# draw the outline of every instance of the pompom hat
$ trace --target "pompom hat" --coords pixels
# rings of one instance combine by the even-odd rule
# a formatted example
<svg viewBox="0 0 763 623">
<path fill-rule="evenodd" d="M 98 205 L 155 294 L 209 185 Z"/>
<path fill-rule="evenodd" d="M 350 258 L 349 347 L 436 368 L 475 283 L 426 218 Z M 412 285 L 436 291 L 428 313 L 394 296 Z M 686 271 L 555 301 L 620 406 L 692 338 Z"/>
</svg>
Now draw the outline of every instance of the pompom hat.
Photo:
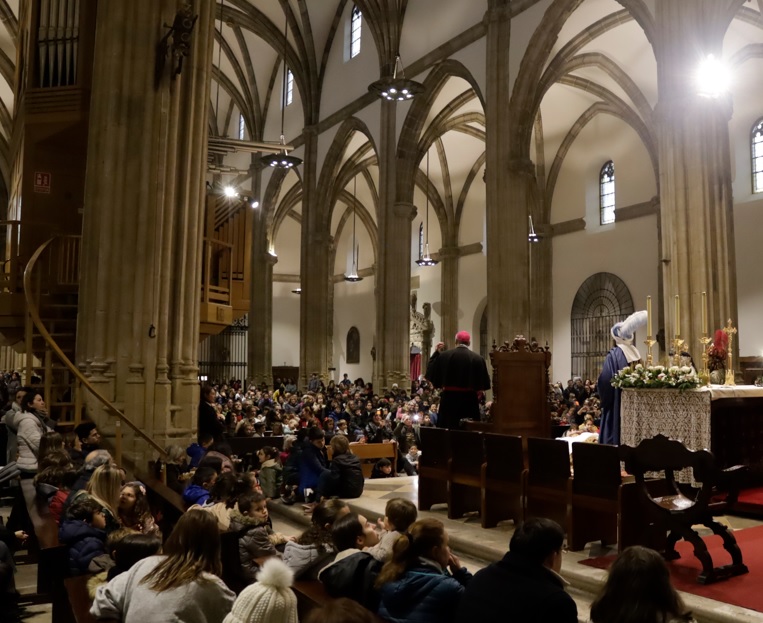
<svg viewBox="0 0 763 623">
<path fill-rule="evenodd" d="M 294 578 L 293 571 L 278 558 L 274 557 L 265 561 L 255 583 L 245 588 L 240 594 L 234 603 L 231 611 L 225 618 L 223 623 L 298 623 L 297 610 L 297 599 L 291 588 Z"/>
</svg>

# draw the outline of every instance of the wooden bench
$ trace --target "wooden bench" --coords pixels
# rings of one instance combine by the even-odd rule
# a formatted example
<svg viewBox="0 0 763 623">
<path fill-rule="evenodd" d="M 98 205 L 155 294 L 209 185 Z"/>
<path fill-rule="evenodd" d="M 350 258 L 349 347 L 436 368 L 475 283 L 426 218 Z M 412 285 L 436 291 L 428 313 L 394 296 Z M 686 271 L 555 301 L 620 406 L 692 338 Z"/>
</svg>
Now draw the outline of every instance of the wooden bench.
<svg viewBox="0 0 763 623">
<path fill-rule="evenodd" d="M 93 575 L 83 575 L 66 578 L 64 582 L 65 589 L 67 594 L 73 619 L 77 623 L 96 623 L 96 619 L 90 613 L 90 608 L 92 604 L 87 585 Z"/>
<path fill-rule="evenodd" d="M 494 528 L 500 520 L 513 519 L 515 526 L 522 520 L 525 470 L 524 463 L 524 454 L 522 438 L 518 436 L 484 433 L 485 461 L 482 467 L 481 480 L 482 503 L 481 510 L 482 528 Z"/>
<path fill-rule="evenodd" d="M 153 475 L 154 471 L 150 464 L 148 473 L 137 473 L 137 477 L 146 487 L 146 493 L 151 511 L 156 518 L 164 539 L 168 537 L 177 522 L 185 511 L 185 504 L 180 494 L 173 490 Z"/>
<path fill-rule="evenodd" d="M 419 460 L 418 477 L 418 510 L 430 510 L 432 505 L 440 503 L 448 503 L 448 481 L 449 439 L 450 430 L 431 427 L 420 427 L 420 434 L 423 450 Z"/>
<path fill-rule="evenodd" d="M 319 608 L 334 600 L 328 593 L 322 583 L 316 580 L 306 580 L 304 581 L 296 581 L 292 588 L 297 598 L 298 620 L 305 621 L 309 613 L 314 609 Z M 384 623 L 384 620 L 374 613 L 371 613 L 374 619 L 380 623 Z"/>
<path fill-rule="evenodd" d="M 461 518 L 467 513 L 481 510 L 482 494 L 482 470 L 484 462 L 484 451 L 483 432 L 451 431 L 448 443 L 450 457 L 448 461 L 448 518 L 453 519 Z"/>
<path fill-rule="evenodd" d="M 350 443 L 350 451 L 360 459 L 362 471 L 365 478 L 370 478 L 375 463 L 382 458 L 386 458 L 390 460 L 394 472 L 397 461 L 397 442 L 393 441 L 389 443 Z"/>
<path fill-rule="evenodd" d="M 531 517 L 546 517 L 554 520 L 566 531 L 568 527 L 568 510 L 571 492 L 570 456 L 568 444 L 563 441 L 539 438 L 527 438 L 527 447 L 528 469 L 526 476 L 525 489 L 524 519 Z"/>
</svg>

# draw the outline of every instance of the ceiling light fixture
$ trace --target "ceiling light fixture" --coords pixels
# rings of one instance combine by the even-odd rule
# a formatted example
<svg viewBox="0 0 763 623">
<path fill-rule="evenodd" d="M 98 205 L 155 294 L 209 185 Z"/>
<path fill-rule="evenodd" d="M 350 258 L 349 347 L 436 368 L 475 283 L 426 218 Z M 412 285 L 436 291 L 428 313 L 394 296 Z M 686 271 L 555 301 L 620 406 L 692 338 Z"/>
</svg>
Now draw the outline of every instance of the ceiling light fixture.
<svg viewBox="0 0 763 623">
<path fill-rule="evenodd" d="M 531 215 L 528 215 L 529 222 L 529 226 L 528 241 L 531 243 L 536 243 L 540 241 L 539 236 L 535 233 L 532 217 Z"/>
<path fill-rule="evenodd" d="M 713 54 L 709 54 L 700 64 L 697 70 L 696 77 L 697 91 L 700 96 L 715 99 L 725 95 L 729 92 L 731 84 L 731 73 L 727 65 L 720 59 L 716 58 Z"/>
<path fill-rule="evenodd" d="M 383 77 L 369 85 L 368 90 L 383 99 L 390 101 L 406 101 L 424 92 L 424 84 L 405 78 L 401 59 L 398 54 L 395 58 L 395 63 L 392 77 Z"/>
<path fill-rule="evenodd" d="M 352 264 L 350 273 L 344 275 L 344 280 L 350 282 L 358 282 L 364 278 L 358 275 L 359 249 L 359 245 L 356 246 L 356 194 L 357 174 L 353 179 L 353 224 L 352 247 Z"/>
<path fill-rule="evenodd" d="M 285 111 L 287 104 L 287 76 L 288 70 L 286 64 L 286 47 L 288 44 L 288 16 L 285 21 L 284 36 L 284 51 L 281 57 L 283 78 L 282 83 L 282 98 L 280 144 L 281 148 L 278 153 L 270 154 L 261 158 L 261 162 L 264 166 L 289 170 L 300 165 L 303 161 L 299 158 L 288 154 L 288 146 L 286 145 L 284 129 L 285 115 Z"/>
<path fill-rule="evenodd" d="M 426 154 L 426 182 L 425 186 L 426 206 L 426 216 L 424 253 L 416 260 L 416 264 L 421 267 L 431 267 L 436 265 L 440 262 L 432 258 L 430 254 L 428 238 L 429 228 L 429 148 Z"/>
</svg>

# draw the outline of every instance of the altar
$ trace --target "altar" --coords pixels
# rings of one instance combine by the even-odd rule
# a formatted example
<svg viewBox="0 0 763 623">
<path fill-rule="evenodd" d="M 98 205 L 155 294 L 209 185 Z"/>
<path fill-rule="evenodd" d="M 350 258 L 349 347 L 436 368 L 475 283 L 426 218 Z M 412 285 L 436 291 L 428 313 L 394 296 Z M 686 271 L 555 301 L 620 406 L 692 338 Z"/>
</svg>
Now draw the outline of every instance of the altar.
<svg viewBox="0 0 763 623">
<path fill-rule="evenodd" d="M 621 443 L 635 447 L 641 439 L 650 438 L 659 433 L 681 441 L 691 450 L 708 449 L 712 451 L 720 467 L 728 467 L 741 464 L 748 466 L 756 483 L 763 483 L 763 387 L 749 386 L 714 386 L 682 391 L 667 389 L 623 389 L 621 403 Z"/>
</svg>

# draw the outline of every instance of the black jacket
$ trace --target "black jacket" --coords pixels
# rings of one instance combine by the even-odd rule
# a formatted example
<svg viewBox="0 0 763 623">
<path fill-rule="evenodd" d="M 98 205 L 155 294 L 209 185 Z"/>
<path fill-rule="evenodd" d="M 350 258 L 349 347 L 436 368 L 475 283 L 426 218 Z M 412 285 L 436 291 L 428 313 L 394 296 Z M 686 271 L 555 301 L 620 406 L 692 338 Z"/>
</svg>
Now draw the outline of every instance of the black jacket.
<svg viewBox="0 0 763 623">
<path fill-rule="evenodd" d="M 207 433 L 213 436 L 215 443 L 222 441 L 225 429 L 223 424 L 219 421 L 215 407 L 207 402 L 203 401 L 199 404 L 198 415 L 198 435 L 199 443 L 201 443 L 201 438 L 203 434 Z"/>
<path fill-rule="evenodd" d="M 336 495 L 341 498 L 357 498 L 361 497 L 364 489 L 364 478 L 361 466 L 360 459 L 355 455 L 351 453 L 345 453 L 333 457 L 330 467 L 333 476 L 335 476 L 336 490 Z"/>
<path fill-rule="evenodd" d="M 345 557 L 341 557 L 341 553 L 336 556 L 341 558 L 322 570 L 319 575 L 319 579 L 323 584 L 329 594 L 335 598 L 345 597 L 355 600 L 373 612 L 377 611 L 379 603 L 379 595 L 374 584 L 383 564 L 368 553 L 357 550 Z"/>
<path fill-rule="evenodd" d="M 477 573 L 467 587 L 462 599 L 455 623 L 469 623 L 495 620 L 496 614 L 510 611 L 512 623 L 578 623 L 576 603 L 564 590 L 562 580 L 548 568 L 517 555 L 508 552 L 501 561 L 492 564 Z"/>
</svg>

